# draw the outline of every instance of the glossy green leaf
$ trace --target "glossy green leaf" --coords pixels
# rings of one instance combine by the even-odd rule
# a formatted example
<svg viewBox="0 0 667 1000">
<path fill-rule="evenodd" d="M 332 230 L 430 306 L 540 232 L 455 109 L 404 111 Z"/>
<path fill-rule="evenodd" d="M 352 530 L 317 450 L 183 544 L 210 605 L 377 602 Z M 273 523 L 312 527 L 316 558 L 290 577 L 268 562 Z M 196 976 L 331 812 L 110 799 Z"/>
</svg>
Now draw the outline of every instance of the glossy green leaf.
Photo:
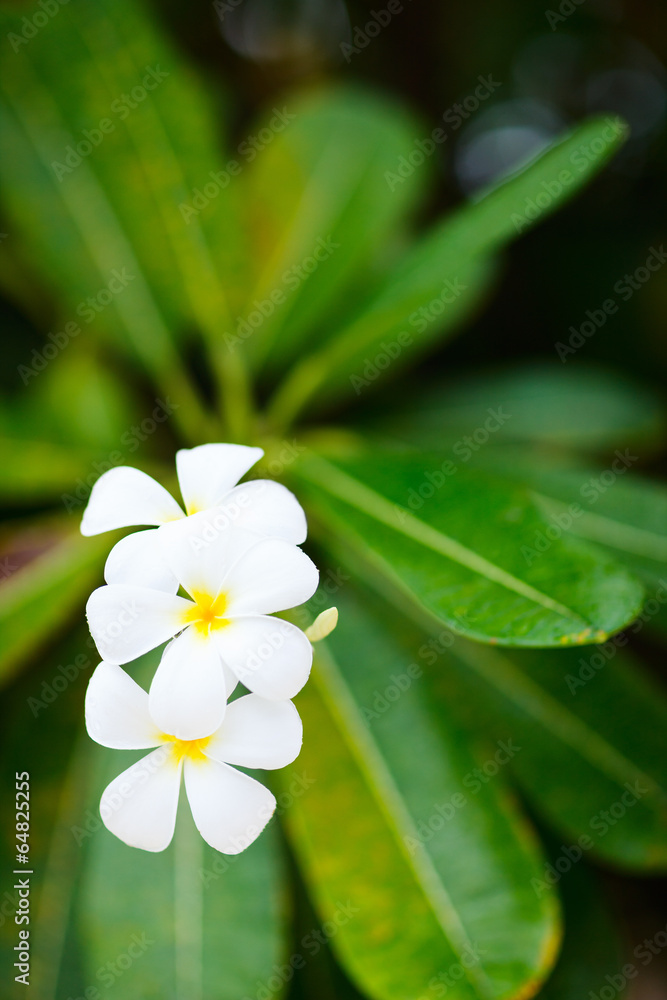
<svg viewBox="0 0 667 1000">
<path fill-rule="evenodd" d="M 338 545 L 408 601 L 413 601 L 451 629 L 479 641 L 520 646 L 559 646 L 602 641 L 632 620 L 641 607 L 642 587 L 627 571 L 596 550 L 568 538 L 556 537 L 538 559 L 532 557 L 536 540 L 549 526 L 526 491 L 443 461 L 438 456 L 395 453 L 375 454 L 334 462 L 314 456 L 306 457 L 295 470 L 319 519 L 326 523 L 325 544 Z"/>
<path fill-rule="evenodd" d="M 520 171 L 432 228 L 392 271 L 365 309 L 340 331 L 334 340 L 302 361 L 286 381 L 273 404 L 277 421 L 287 423 L 306 403 L 322 404 L 327 398 L 349 395 L 358 389 L 366 364 L 379 368 L 376 378 L 386 369 L 403 363 L 449 330 L 472 308 L 488 281 L 488 257 L 556 209 L 599 171 L 625 139 L 627 127 L 617 119 L 607 118 L 585 122 Z M 426 308 L 427 316 L 420 315 L 418 310 Z"/>
<path fill-rule="evenodd" d="M 265 358 L 273 370 L 301 353 L 311 342 L 314 328 L 320 342 L 335 328 L 341 316 L 350 311 L 351 299 L 358 298 L 386 267 L 402 236 L 405 221 L 432 172 L 425 167 L 392 189 L 384 177 L 411 148 L 420 125 L 390 102 L 358 87 L 322 89 L 306 96 L 289 94 L 250 131 L 250 136 L 272 136 L 262 155 L 256 155 L 244 178 L 244 196 L 250 215 L 249 229 L 254 238 L 255 284 L 242 319 L 248 324 L 248 315 L 265 303 L 260 322 L 250 335 L 244 326 L 246 347 L 257 363 Z M 270 308 L 272 293 L 281 300 Z M 250 330 L 257 322 L 251 315 Z"/>
<path fill-rule="evenodd" d="M 477 457 L 474 464 L 481 468 L 494 471 L 531 489 L 550 523 L 562 526 L 562 530 L 602 546 L 646 581 L 649 591 L 664 593 L 667 586 L 667 487 L 637 474 L 633 468 L 640 458 L 639 449 L 616 449 L 605 468 L 596 468 L 545 456 L 493 449 Z"/>
<path fill-rule="evenodd" d="M 604 369 L 589 367 L 566 367 L 557 362 L 552 364 L 536 364 L 463 377 L 434 385 L 420 386 L 418 394 L 406 400 L 397 413 L 382 414 L 373 427 L 384 437 L 407 443 L 421 450 L 456 446 L 459 457 L 469 448 L 474 454 L 488 443 L 515 442 L 588 451 L 637 445 L 645 456 L 647 447 L 659 444 L 664 427 L 664 412 L 658 400 L 648 390 Z M 503 415 L 499 433 L 484 434 L 485 426 L 494 412 Z"/>
<path fill-rule="evenodd" d="M 224 288 L 236 283 L 221 276 L 232 245 L 239 261 L 239 238 L 224 190 L 209 202 L 205 216 L 196 209 L 185 218 L 198 186 L 213 183 L 208 174 L 221 169 L 214 115 L 203 89 L 135 2 L 81 2 L 63 8 L 49 26 L 7 60 L 0 76 L 0 112 L 3 140 L 0 173 L 9 221 L 18 231 L 57 298 L 62 322 L 111 336 L 116 347 L 124 343 L 181 407 L 176 419 L 194 431 L 202 417 L 199 402 L 184 373 L 174 345 L 174 335 L 195 321 L 214 344 L 228 317 Z M 2 15 L 3 35 L 21 32 L 20 16 Z"/>
<path fill-rule="evenodd" d="M 109 535 L 98 538 L 83 538 L 77 533 L 62 535 L 62 529 L 44 529 L 26 534 L 23 551 L 18 544 L 20 538 L 14 541 L 14 548 L 9 548 L 3 565 L 9 575 L 0 585 L 2 599 L 0 603 L 0 681 L 5 682 L 28 656 L 40 648 L 52 634 L 57 633 L 76 610 L 83 614 L 83 605 L 90 591 L 101 582 L 103 562 L 110 545 Z M 22 567 L 27 553 L 31 560 Z"/>
<path fill-rule="evenodd" d="M 453 998 L 510 997 L 533 993 L 552 963 L 560 934 L 551 895 L 539 901 L 529 882 L 542 868 L 534 840 L 499 776 L 487 784 L 476 780 L 475 769 L 500 752 L 500 745 L 473 752 L 453 716 L 443 711 L 437 723 L 422 698 L 420 670 L 409 647 L 398 643 L 381 618 L 362 610 L 360 594 L 337 594 L 341 623 L 328 641 L 332 653 L 318 646 L 314 676 L 296 701 L 304 721 L 304 746 L 298 761 L 280 775 L 285 789 L 305 772 L 310 786 L 294 798 L 285 816 L 288 832 L 333 948 L 348 973 L 369 997 L 385 1000 L 438 995 L 445 983 Z"/>
<path fill-rule="evenodd" d="M 664 735 L 667 724 L 667 699 L 623 650 L 626 637 L 620 636 L 599 647 L 585 650 L 539 651 L 499 651 L 457 640 L 447 653 L 433 629 L 434 641 L 427 656 L 434 665 L 434 695 L 446 708 L 453 704 L 469 724 L 486 733 L 510 733 L 527 751 L 512 758 L 511 768 L 535 807 L 564 838 L 565 847 L 581 845 L 585 854 L 632 871 L 665 871 L 667 867 L 667 775 L 664 762 Z"/>
</svg>

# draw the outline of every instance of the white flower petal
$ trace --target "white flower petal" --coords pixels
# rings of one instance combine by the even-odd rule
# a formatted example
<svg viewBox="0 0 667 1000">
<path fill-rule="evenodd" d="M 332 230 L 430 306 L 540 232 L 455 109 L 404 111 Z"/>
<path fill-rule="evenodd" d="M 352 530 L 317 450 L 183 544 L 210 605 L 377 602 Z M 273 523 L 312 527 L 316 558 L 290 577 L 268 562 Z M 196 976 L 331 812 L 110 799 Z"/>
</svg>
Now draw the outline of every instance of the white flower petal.
<svg viewBox="0 0 667 1000">
<path fill-rule="evenodd" d="M 239 698 L 229 705 L 222 726 L 203 750 L 205 755 L 222 763 L 236 764 L 244 767 L 270 769 L 282 768 L 295 760 L 302 746 L 303 728 L 299 714 L 291 701 L 269 701 L 254 694 Z"/>
<path fill-rule="evenodd" d="M 194 597 L 204 595 L 213 598 L 219 594 L 224 577 L 242 555 L 260 541 L 260 537 L 244 530 L 231 527 L 227 518 L 219 516 L 220 508 L 213 508 L 208 511 L 200 513 L 162 527 L 158 531 L 164 556 L 172 572 L 186 591 Z"/>
<path fill-rule="evenodd" d="M 103 793 L 100 804 L 100 813 L 105 826 L 115 835 L 130 846 L 153 852 L 162 851 L 170 844 L 174 833 L 182 767 L 175 760 L 168 746 L 161 746 L 122 773 L 108 785 Z"/>
<path fill-rule="evenodd" d="M 239 680 L 233 672 L 222 659 L 221 662 L 225 679 L 226 695 L 227 701 L 229 701 L 230 696 L 239 684 Z"/>
<path fill-rule="evenodd" d="M 154 721 L 163 732 L 182 740 L 194 740 L 208 736 L 220 726 L 225 713 L 227 689 L 222 663 L 215 645 L 193 627 L 188 627 L 185 632 L 168 645 L 164 652 L 149 691 L 149 710 Z"/>
<path fill-rule="evenodd" d="M 264 454 L 263 449 L 234 444 L 219 443 L 202 445 L 191 449 L 180 449 L 176 455 L 176 465 L 179 482 L 187 513 L 190 514 L 205 510 L 220 503 L 223 497 L 237 484 L 239 480 Z"/>
<path fill-rule="evenodd" d="M 163 553 L 161 541 L 158 529 L 154 528 L 135 532 L 122 539 L 112 548 L 105 565 L 104 578 L 108 584 L 130 584 L 175 594 L 178 589 L 178 581 L 166 561 Z M 185 519 L 182 520 L 176 523 L 184 523 Z"/>
<path fill-rule="evenodd" d="M 92 593 L 87 603 L 86 612 L 91 633 L 103 658 L 117 664 L 124 664 L 149 651 L 172 637 L 184 627 L 186 613 L 192 607 L 192 603 L 178 596 L 142 587 L 115 584 L 101 587 Z"/>
<path fill-rule="evenodd" d="M 228 596 L 227 610 L 230 616 L 250 614 L 263 614 L 284 610 L 302 604 L 314 594 L 318 585 L 319 574 L 315 566 L 300 548 L 279 539 L 263 539 L 246 552 L 233 566 L 223 581 L 222 589 Z"/>
<path fill-rule="evenodd" d="M 104 746 L 116 749 L 145 749 L 158 746 L 163 742 L 149 713 L 147 693 L 119 666 L 103 661 L 96 668 L 88 684 L 85 700 L 85 718 L 87 731 L 92 739 Z"/>
<path fill-rule="evenodd" d="M 259 835 L 270 820 L 276 805 L 276 800 L 269 790 L 252 778 L 233 768 L 210 759 L 203 763 L 187 759 L 185 763 L 185 787 L 195 823 L 204 840 L 215 849 L 226 854 L 238 854 L 247 848 Z"/>
<path fill-rule="evenodd" d="M 268 480 L 256 480 L 236 486 L 223 500 L 218 509 L 223 510 L 233 526 L 244 528 L 262 536 L 280 538 L 298 545 L 306 540 L 307 533 L 307 525 L 304 511 L 295 496 L 284 485 Z"/>
<path fill-rule="evenodd" d="M 236 676 L 248 689 L 265 698 L 279 700 L 292 699 L 307 681 L 311 668 L 313 656 L 312 646 L 302 631 L 290 623 L 275 617 L 257 615 L 230 618 L 228 625 L 211 633 L 223 660 Z"/>
<path fill-rule="evenodd" d="M 180 507 L 167 491 L 151 477 L 136 468 L 121 466 L 106 471 L 94 484 L 82 519 L 81 534 L 88 536 L 123 527 L 142 525 L 157 525 L 185 516 Z"/>
</svg>

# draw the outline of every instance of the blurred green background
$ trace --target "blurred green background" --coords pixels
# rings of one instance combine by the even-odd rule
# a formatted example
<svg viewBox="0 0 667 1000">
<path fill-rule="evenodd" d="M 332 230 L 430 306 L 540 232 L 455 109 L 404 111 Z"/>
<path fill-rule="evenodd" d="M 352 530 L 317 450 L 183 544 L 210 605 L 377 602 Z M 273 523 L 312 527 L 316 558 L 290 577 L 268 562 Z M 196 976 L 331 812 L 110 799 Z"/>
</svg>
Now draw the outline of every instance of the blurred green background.
<svg viewBox="0 0 667 1000">
<path fill-rule="evenodd" d="M 448 116 L 447 138 L 424 167 L 432 182 L 415 210 L 421 228 L 514 169 L 588 114 L 614 112 L 630 123 L 630 139 L 589 189 L 504 251 L 491 287 L 472 311 L 465 331 L 407 372 L 403 380 L 329 406 L 325 420 L 365 427 L 384 441 L 401 442 L 418 432 L 431 448 L 442 438 L 442 410 L 429 410 L 447 392 L 446 439 L 453 442 L 477 424 L 477 415 L 502 397 L 520 414 L 508 428 L 507 444 L 525 443 L 558 459 L 607 468 L 618 450 L 631 449 L 633 471 L 655 479 L 665 473 L 664 371 L 667 268 L 641 272 L 651 253 L 664 253 L 667 86 L 667 8 L 662 4 L 597 0 L 555 4 L 406 1 L 376 36 L 366 28 L 386 6 L 326 0 L 168 3 L 151 7 L 173 46 L 199 71 L 210 106 L 183 133 L 206 163 L 208 123 L 212 120 L 229 149 L 257 130 L 257 117 L 288 104 L 294 90 L 316 93 L 324 83 L 362 83 L 413 115 L 404 127 L 423 139 Z M 42 260 L 16 223 L 15 201 L 36 232 L 55 232 L 59 223 L 19 188 L 19 175 L 30 183 L 28 162 L 0 169 L 0 308 L 3 364 L 0 370 L 0 501 L 4 512 L 0 544 L 0 594 L 11 581 L 14 589 L 3 616 L 2 768 L 12 797 L 14 771 L 30 770 L 35 782 L 31 848 L 37 873 L 33 900 L 38 944 L 31 993 L 39 1000 L 66 1000 L 84 995 L 92 971 L 122 950 L 142 918 L 149 922 L 171 892 L 142 895 L 132 916 L 126 911 L 137 877 L 125 849 L 94 829 L 98 788 L 121 768 L 80 733 L 84 686 L 96 656 L 82 623 L 84 597 L 97 582 L 108 540 L 63 538 L 63 528 L 76 528 L 91 481 L 118 452 L 124 461 L 163 475 L 184 432 L 178 421 L 163 420 L 146 361 L 110 348 L 118 334 L 95 324 L 45 375 L 25 382 L 20 373 L 70 314 L 58 304 L 58 259 Z M 256 979 L 262 984 L 320 922 L 290 850 L 273 824 L 262 845 L 220 875 L 211 856 L 203 861 L 224 891 L 206 891 L 207 942 L 216 949 L 215 926 L 224 926 L 229 997 L 255 996 L 246 974 L 254 943 L 263 952 Z M 542 993 L 554 1000 L 585 1000 L 594 984 L 623 993 L 608 982 L 639 943 L 667 924 L 664 878 L 623 875 L 598 859 L 592 876 L 585 861 L 562 883 L 568 959 Z M 270 995 L 325 1000 L 360 998 L 327 942 Z M 203 399 L 212 401 L 216 391 L 202 351 L 179 318 L 180 302 L 158 250 L 152 278 L 164 295 L 167 328 Z M 168 960 L 166 944 L 157 943 L 148 962 L 107 987 L 97 981 L 101 996 L 163 997 L 151 970 Z M 12 888 L 13 801 L 8 803 L 5 831 L 1 941 L 7 959 L 15 942 Z M 59 77 L 64 94 L 82 83 L 67 74 L 67 53 L 48 49 L 49 14 L 41 32 L 45 94 L 32 105 L 49 122 L 49 78 Z M 667 998 L 667 948 L 629 986 L 632 1000 Z M 228 279 L 245 266 L 225 228 L 222 200 L 218 216 L 208 220 Z M 651 628 L 633 638 L 633 647 L 660 686 L 665 682 L 663 650 Z M 2 38 L 3 92 L 20 96 L 26 87 L 6 22 Z M 593 321 L 611 296 L 620 305 L 565 363 L 555 348 Z M 258 375 L 259 401 L 269 398 L 282 364 L 274 359 Z M 556 859 L 563 843 L 527 801 L 524 804 Z M 459 109 L 481 80 L 493 80 L 493 93 L 472 112 Z M 149 885 L 171 884 L 170 862 L 150 857 Z M 351 287 L 352 302 L 383 264 L 378 257 Z M 241 312 L 246 274 L 238 273 L 231 294 L 233 316 Z M 34 18 L 38 5 L 3 4 L 17 18 Z M 398 393 L 415 420 L 390 419 Z M 13 134 L 6 120 L 2 156 L 12 156 Z M 77 301 L 96 288 L 82 275 Z M 255 248 L 272 240 L 259 222 Z M 650 733 L 648 754 L 665 733 Z M 266 210 L 259 185 L 256 216 Z M 330 301 L 334 321 L 345 304 Z M 282 202 L 278 173 L 272 200 Z M 142 250 L 151 257 L 151 233 Z M 130 171 L 120 184 L 136 182 Z"/>
</svg>

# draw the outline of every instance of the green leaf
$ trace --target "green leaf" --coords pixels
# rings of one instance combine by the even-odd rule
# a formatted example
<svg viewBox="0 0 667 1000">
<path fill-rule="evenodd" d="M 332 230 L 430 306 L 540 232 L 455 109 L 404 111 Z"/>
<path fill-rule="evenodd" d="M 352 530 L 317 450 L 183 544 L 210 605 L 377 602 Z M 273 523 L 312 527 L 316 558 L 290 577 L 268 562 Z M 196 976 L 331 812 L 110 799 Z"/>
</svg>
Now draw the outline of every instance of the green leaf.
<svg viewBox="0 0 667 1000">
<path fill-rule="evenodd" d="M 519 172 L 435 226 L 404 257 L 362 311 L 338 333 L 337 337 L 297 366 L 276 395 L 272 410 L 279 425 L 287 424 L 308 403 L 316 399 L 318 407 L 329 398 L 345 395 L 361 387 L 350 376 L 364 377 L 365 364 L 375 365 L 378 378 L 386 367 L 402 365 L 461 319 L 474 305 L 488 281 L 488 257 L 564 203 L 599 171 L 627 136 L 626 126 L 617 119 L 605 118 L 585 122 Z M 418 315 L 418 309 L 427 308 L 428 317 Z"/>
<path fill-rule="evenodd" d="M 30 993 L 35 1000 L 52 1000 L 80 993 L 58 988 L 66 967 L 76 966 L 77 958 L 70 935 L 72 909 L 82 853 L 72 835 L 71 825 L 80 813 L 85 792 L 86 767 L 81 754 L 82 695 L 93 662 L 86 631 L 80 627 L 63 642 L 53 641 L 31 667 L 3 689 L 0 756 L 3 762 L 3 780 L 6 789 L 5 824 L 14 828 L 14 798 L 15 772 L 28 771 L 30 778 L 30 829 L 29 833 L 30 883 L 30 944 L 31 948 Z M 19 897 L 9 881 L 0 928 L 2 956 L 6 968 L 11 970 L 16 959 L 17 927 L 12 916 Z M 1 862 L 8 872 L 18 868 L 14 838 L 4 837 Z M 6 997 L 19 997 L 24 985 L 15 983 L 13 991 L 7 986 Z M 48 688 L 51 692 L 47 702 L 42 697 Z"/>
<path fill-rule="evenodd" d="M 501 449 L 492 449 L 476 457 L 473 463 L 480 468 L 498 473 L 530 489 L 551 523 L 562 526 L 562 530 L 602 546 L 644 580 L 652 590 L 658 585 L 661 595 L 665 588 L 667 557 L 667 486 L 639 475 L 632 470 L 640 456 L 632 449 L 617 449 L 604 469 L 590 467 L 571 461 Z"/>
<path fill-rule="evenodd" d="M 241 257 L 229 199 L 223 190 L 212 200 L 204 224 L 196 210 L 186 223 L 179 206 L 191 203 L 195 187 L 210 182 L 209 173 L 220 169 L 214 113 L 201 86 L 136 3 L 82 0 L 59 11 L 46 32 L 40 32 L 10 60 L 0 74 L 0 118 L 3 138 L 0 174 L 8 220 L 20 233 L 42 274 L 56 293 L 62 322 L 109 337 L 115 348 L 125 344 L 179 407 L 175 418 L 193 434 L 203 432 L 203 414 L 174 347 L 174 335 L 195 321 L 214 346 L 228 316 L 224 288 L 235 284 L 222 266 L 225 244 Z M 3 34 L 22 28 L 18 15 L 2 15 Z"/>
<path fill-rule="evenodd" d="M 157 404 L 153 399 L 141 407 L 132 396 L 126 370 L 122 376 L 109 365 L 108 359 L 95 357 L 94 344 L 78 339 L 67 345 L 67 351 L 31 377 L 16 397 L 0 401 L 0 436 L 10 439 L 8 447 L 27 439 L 26 444 L 42 450 L 41 457 L 12 458 L 0 474 L 7 483 L 29 484 L 33 479 L 37 487 L 42 479 L 47 483 L 53 475 L 63 493 L 79 476 L 90 474 L 93 460 L 126 454 L 152 436 L 139 426 L 145 418 L 149 419 Z M 33 356 L 24 354 L 22 361 L 30 363 Z M 163 431 L 163 427 L 154 422 L 154 430 Z M 53 455 L 49 455 L 49 444 L 53 445 Z"/>
<path fill-rule="evenodd" d="M 129 448 L 137 450 L 143 440 L 147 440 L 155 430 L 162 431 L 162 427 L 154 420 L 152 433 L 146 433 L 146 428 L 150 431 L 152 413 L 158 405 L 157 416 L 163 416 L 162 408 L 152 399 L 142 405 L 132 396 L 126 375 L 115 372 L 104 359 L 95 357 L 88 344 L 78 341 L 71 345 L 65 355 L 45 371 L 38 384 L 34 383 L 25 390 L 26 403 L 32 387 L 38 390 L 29 400 L 32 405 L 25 417 L 40 421 L 35 427 L 35 437 L 55 439 L 69 445 L 75 444 L 116 456 L 120 454 L 129 455 Z M 144 429 L 139 425 L 145 420 Z"/>
<path fill-rule="evenodd" d="M 10 574 L 1 585 L 2 599 L 0 606 L 0 682 L 4 683 L 16 672 L 21 662 L 38 649 L 78 608 L 83 614 L 83 602 L 93 587 L 100 582 L 104 557 L 110 546 L 109 537 L 83 538 L 78 533 L 64 535 L 56 528 L 43 528 L 12 539 L 13 547 L 7 550 L 5 566 Z M 22 568 L 27 553 L 35 556 Z"/>
<path fill-rule="evenodd" d="M 283 891 L 284 873 L 277 825 L 274 820 L 255 843 L 239 855 L 226 857 L 204 843 L 196 828 L 182 787 L 175 839 L 166 851 L 155 854 L 128 847 L 106 830 L 99 819 L 98 800 L 105 785 L 144 753 L 130 754 L 103 749 L 88 741 L 88 755 L 95 764 L 88 788 L 88 802 L 77 823 L 77 833 L 86 851 L 78 905 L 86 982 L 95 983 L 109 1000 L 143 1000 L 150 995 L 186 997 L 191 1000 L 232 1000 L 255 995 L 259 984 L 267 981 L 284 958 L 287 909 Z M 152 653 L 132 671 L 148 683 L 158 659 Z"/>
<path fill-rule="evenodd" d="M 565 841 L 566 846 L 582 844 L 584 853 L 631 871 L 664 871 L 667 867 L 667 775 L 664 764 L 664 733 L 667 726 L 667 701 L 663 693 L 620 648 L 627 637 L 621 636 L 596 649 L 551 651 L 500 651 L 458 640 L 445 648 L 432 628 L 434 639 L 430 661 L 439 665 L 433 672 L 433 694 L 444 708 L 454 705 L 463 718 L 482 732 L 499 735 L 511 732 L 514 740 L 526 750 L 512 758 L 511 769 L 535 807 Z"/>
<path fill-rule="evenodd" d="M 522 442 L 587 451 L 641 445 L 643 456 L 650 445 L 659 445 L 664 431 L 664 412 L 658 400 L 648 390 L 604 369 L 535 363 L 527 366 L 474 375 L 423 387 L 395 413 L 385 415 L 370 426 L 384 437 L 407 443 L 421 450 L 442 449 L 445 444 L 458 445 L 458 455 L 475 453 L 488 443 Z M 493 413 L 503 414 L 500 432 L 484 433 L 487 425 L 494 426 Z"/>
<path fill-rule="evenodd" d="M 431 455 L 375 454 L 333 463 L 313 455 L 303 459 L 294 470 L 319 520 L 324 522 L 324 545 L 337 545 L 360 565 L 360 571 L 428 611 L 436 621 L 479 641 L 520 646 L 555 646 L 599 642 L 629 623 L 641 608 L 641 584 L 605 555 L 572 539 L 557 537 L 549 543 L 547 552 L 533 558 L 535 540 L 549 527 L 527 492 Z"/>
<path fill-rule="evenodd" d="M 81 477 L 87 477 L 91 472 L 94 455 L 85 449 L 69 447 L 41 440 L 27 439 L 1 434 L 0 439 L 3 460 L 0 464 L 0 497 L 9 503 L 18 502 L 52 500 L 70 492 Z"/>
<path fill-rule="evenodd" d="M 447 333 L 453 333 L 483 308 L 496 276 L 497 268 L 492 258 L 477 258 L 459 260 L 455 273 L 439 270 L 428 285 L 422 269 L 423 280 L 415 290 L 409 288 L 398 302 L 385 305 L 382 299 L 372 311 L 366 312 L 319 350 L 296 365 L 277 391 L 270 405 L 270 416 L 279 428 L 288 425 L 306 403 L 312 401 L 313 408 L 320 410 L 346 396 L 360 398 L 389 372 L 394 374 L 408 362 L 424 352 Z M 402 285 L 399 275 L 392 275 L 387 281 L 387 299 L 398 298 Z"/>
<path fill-rule="evenodd" d="M 474 779 L 474 770 L 488 758 L 472 752 L 454 717 L 443 711 L 437 723 L 422 698 L 420 668 L 410 661 L 411 649 L 395 641 L 384 621 L 362 609 L 360 595 L 339 595 L 340 625 L 328 641 L 332 654 L 318 645 L 313 677 L 296 701 L 304 721 L 304 747 L 298 760 L 279 776 L 286 791 L 292 787 L 293 803 L 284 815 L 291 841 L 334 950 L 349 975 L 369 997 L 385 1000 L 433 995 L 448 981 L 452 998 L 509 997 L 533 993 L 553 961 L 559 934 L 552 896 L 538 900 L 529 882 L 542 868 L 532 835 L 507 794 L 501 776 L 484 784 Z M 305 773 L 311 785 L 298 795 L 296 779 Z M 498 746 L 484 751 L 492 758 Z"/>
<path fill-rule="evenodd" d="M 312 331 L 317 328 L 319 342 L 335 329 L 339 317 L 349 311 L 351 298 L 358 298 L 386 267 L 402 234 L 405 222 L 431 173 L 419 170 L 392 191 L 384 176 L 411 147 L 420 125 L 390 102 L 358 87 L 339 87 L 288 96 L 249 132 L 253 135 L 272 135 L 269 145 L 253 161 L 242 181 L 250 218 L 249 229 L 254 236 L 255 284 L 242 317 L 248 324 L 248 315 L 265 302 L 264 313 L 271 307 L 270 296 L 277 293 L 281 299 L 247 338 L 247 349 L 257 363 L 267 361 L 272 371 L 283 367 L 312 341 Z"/>
</svg>

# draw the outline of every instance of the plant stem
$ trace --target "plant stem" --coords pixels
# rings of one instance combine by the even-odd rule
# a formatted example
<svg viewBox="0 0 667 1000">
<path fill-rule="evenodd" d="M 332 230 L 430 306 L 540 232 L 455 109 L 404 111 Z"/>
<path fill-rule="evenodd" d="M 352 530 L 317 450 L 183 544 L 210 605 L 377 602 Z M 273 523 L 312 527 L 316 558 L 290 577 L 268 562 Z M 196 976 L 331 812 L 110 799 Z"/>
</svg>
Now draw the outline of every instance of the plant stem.
<svg viewBox="0 0 667 1000">
<path fill-rule="evenodd" d="M 304 360 L 292 370 L 281 384 L 270 401 L 267 409 L 269 426 L 274 434 L 278 436 L 286 433 L 296 417 L 314 394 L 326 375 L 327 366 L 317 354 Z"/>
<path fill-rule="evenodd" d="M 237 443 L 245 443 L 250 433 L 251 423 L 254 417 L 254 409 L 250 384 L 245 366 L 239 355 L 220 346 L 211 343 L 209 337 L 209 345 L 213 358 L 220 390 L 220 405 L 225 423 L 226 432 L 231 440 Z"/>
<path fill-rule="evenodd" d="M 202 865 L 202 841 L 187 808 L 179 808 L 175 834 L 174 869 L 174 924 L 175 946 L 175 1000 L 203 1000 L 203 909 L 202 886 L 199 871 Z"/>
</svg>

